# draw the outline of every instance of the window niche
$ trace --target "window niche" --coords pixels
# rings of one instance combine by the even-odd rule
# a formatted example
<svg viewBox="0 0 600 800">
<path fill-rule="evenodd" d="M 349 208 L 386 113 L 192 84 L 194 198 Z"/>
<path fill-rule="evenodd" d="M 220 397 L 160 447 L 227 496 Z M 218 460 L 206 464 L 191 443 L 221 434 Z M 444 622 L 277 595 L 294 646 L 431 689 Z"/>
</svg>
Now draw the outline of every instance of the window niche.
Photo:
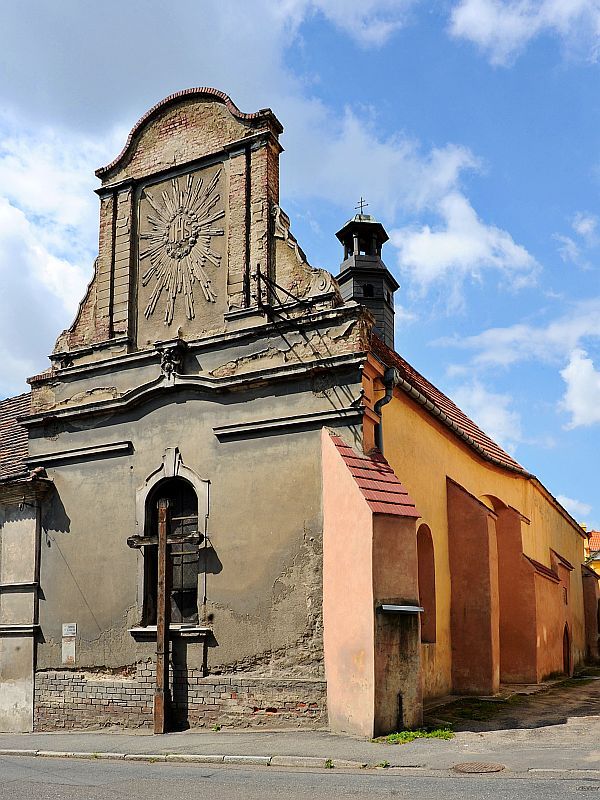
<svg viewBox="0 0 600 800">
<path fill-rule="evenodd" d="M 170 619 L 172 624 L 191 623 L 198 623 L 198 591 L 199 547 L 196 541 L 170 544 L 168 548 L 168 567 L 167 571 L 168 591 L 170 598 Z M 166 498 L 169 503 L 169 523 L 168 536 L 184 536 L 198 532 L 198 498 L 192 485 L 182 478 L 170 478 L 157 485 L 148 496 L 146 517 L 150 536 L 158 535 L 158 501 Z M 142 625 L 156 625 L 157 571 L 157 547 L 146 547 L 144 551 L 144 593 Z"/>
<path fill-rule="evenodd" d="M 165 450 L 161 463 L 136 491 L 136 533 L 127 539 L 129 545 L 139 551 L 137 593 L 140 624 L 131 629 L 132 635 L 140 641 L 152 636 L 152 631 L 156 629 L 158 568 L 158 503 L 161 498 L 169 500 L 169 527 L 167 531 L 169 558 L 166 578 L 168 583 L 167 590 L 170 601 L 171 625 L 177 628 L 198 626 L 199 620 L 198 578 L 200 572 L 219 571 L 213 564 L 211 569 L 206 569 L 206 556 L 213 548 L 201 547 L 205 524 L 209 514 L 210 481 L 202 478 L 192 469 L 184 465 L 179 448 L 171 447 Z M 213 561 L 217 562 L 216 554 L 213 554 Z M 187 538 L 189 541 L 174 541 Z"/>
<path fill-rule="evenodd" d="M 435 564 L 433 540 L 431 532 L 428 526 L 424 524 L 418 528 L 417 539 L 419 597 L 420 605 L 424 609 L 421 619 L 421 642 L 426 643 L 436 643 L 436 598 L 435 575 Z"/>
</svg>

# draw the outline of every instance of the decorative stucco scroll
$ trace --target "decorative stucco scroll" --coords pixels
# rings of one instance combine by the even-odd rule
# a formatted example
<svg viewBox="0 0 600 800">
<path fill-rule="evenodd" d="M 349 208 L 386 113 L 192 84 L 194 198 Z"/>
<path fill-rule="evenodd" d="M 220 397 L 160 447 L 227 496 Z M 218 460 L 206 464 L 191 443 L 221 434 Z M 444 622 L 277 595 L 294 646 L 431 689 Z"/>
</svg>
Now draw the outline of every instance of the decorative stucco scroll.
<svg viewBox="0 0 600 800">
<path fill-rule="evenodd" d="M 142 275 L 141 282 L 144 287 L 154 280 L 154 287 L 144 313 L 148 319 L 154 312 L 163 292 L 167 295 L 164 322 L 170 325 L 173 319 L 177 295 L 183 294 L 187 318 L 191 320 L 195 317 L 193 286 L 198 281 L 206 302 L 215 302 L 216 296 L 205 268 L 208 262 L 216 267 L 220 265 L 221 255 L 212 249 L 212 238 L 224 235 L 224 229 L 215 224 L 226 215 L 224 209 L 218 206 L 221 196 L 217 188 L 222 169 L 219 169 L 205 187 L 203 178 L 189 174 L 185 178 L 174 178 L 171 182 L 171 189 L 154 194 L 146 189 L 144 195 L 151 208 L 147 215 L 149 231 L 141 234 L 140 239 L 148 242 L 147 249 L 140 252 L 140 260 L 149 259 L 150 265 Z"/>
<path fill-rule="evenodd" d="M 339 289 L 333 276 L 326 270 L 312 267 L 308 262 L 304 253 L 290 229 L 290 219 L 280 207 L 275 205 L 272 210 L 274 225 L 274 236 L 277 248 L 277 281 L 291 292 L 300 298 L 305 299 L 328 294 L 334 297 L 334 304 L 341 304 Z"/>
</svg>

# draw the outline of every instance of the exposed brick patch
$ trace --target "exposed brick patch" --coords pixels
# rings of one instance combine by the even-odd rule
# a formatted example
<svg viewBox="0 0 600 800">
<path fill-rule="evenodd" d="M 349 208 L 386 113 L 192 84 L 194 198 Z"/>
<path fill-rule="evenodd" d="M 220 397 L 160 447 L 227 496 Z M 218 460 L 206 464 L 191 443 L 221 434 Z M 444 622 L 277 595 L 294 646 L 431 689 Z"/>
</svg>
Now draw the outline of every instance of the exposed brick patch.
<svg viewBox="0 0 600 800">
<path fill-rule="evenodd" d="M 257 677 L 245 674 L 202 676 L 200 670 L 175 668 L 170 674 L 173 688 L 173 711 L 175 724 L 189 723 L 190 727 L 204 727 L 218 724 L 238 727 L 292 725 L 310 728 L 321 727 L 326 724 L 326 681 L 317 680 Z M 106 727 L 115 725 L 127 728 L 151 727 L 155 676 L 154 663 L 145 662 L 137 665 L 135 676 L 127 677 L 61 670 L 37 672 L 35 678 L 35 731 Z"/>
<path fill-rule="evenodd" d="M 173 93 L 158 103 L 142 116 L 131 130 L 126 143 L 120 154 L 109 164 L 96 170 L 95 174 L 99 177 L 103 177 L 115 167 L 125 156 L 138 132 L 158 113 L 170 105 L 189 98 L 213 100 L 224 103 L 227 108 L 234 117 L 242 121 L 252 124 L 266 123 L 278 134 L 283 131 L 283 127 L 270 109 L 264 109 L 251 113 L 245 113 L 240 110 L 226 93 L 209 87 L 197 87 Z"/>
</svg>

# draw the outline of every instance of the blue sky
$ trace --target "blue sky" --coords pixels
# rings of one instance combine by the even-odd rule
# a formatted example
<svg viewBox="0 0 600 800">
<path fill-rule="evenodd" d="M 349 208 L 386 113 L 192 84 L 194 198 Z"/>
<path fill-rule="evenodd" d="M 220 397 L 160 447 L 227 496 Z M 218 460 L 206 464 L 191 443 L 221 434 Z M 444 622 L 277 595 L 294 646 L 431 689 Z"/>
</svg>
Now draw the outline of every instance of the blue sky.
<svg viewBox="0 0 600 800">
<path fill-rule="evenodd" d="M 93 171 L 119 153 L 130 127 L 154 102 L 179 89 L 208 84 L 227 92 L 244 112 L 270 105 L 284 125 L 280 200 L 311 263 L 337 272 L 341 254 L 334 233 L 350 217 L 361 194 L 391 235 L 384 258 L 402 286 L 397 295 L 397 349 L 545 483 L 579 521 L 600 528 L 597 462 L 600 439 L 600 102 L 600 0 L 452 0 L 424 3 L 417 0 L 265 0 L 243 1 L 87 0 L 10 0 L 3 4 L 0 43 L 0 397 L 23 391 L 25 377 L 44 369 L 57 334 L 69 324 L 91 273 L 97 246 L 97 201 Z"/>
</svg>

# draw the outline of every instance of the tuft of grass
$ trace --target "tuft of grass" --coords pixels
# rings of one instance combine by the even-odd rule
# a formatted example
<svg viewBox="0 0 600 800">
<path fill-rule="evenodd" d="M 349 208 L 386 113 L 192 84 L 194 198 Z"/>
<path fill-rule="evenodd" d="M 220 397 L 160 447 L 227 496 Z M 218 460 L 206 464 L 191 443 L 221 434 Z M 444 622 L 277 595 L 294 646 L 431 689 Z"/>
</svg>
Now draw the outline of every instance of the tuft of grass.
<svg viewBox="0 0 600 800">
<path fill-rule="evenodd" d="M 380 768 L 389 768 L 390 766 L 390 762 L 386 760 L 379 762 L 376 766 Z"/>
<path fill-rule="evenodd" d="M 325 765 L 324 765 L 326 769 L 332 769 L 334 768 L 334 764 L 332 759 L 331 758 L 327 758 L 325 762 Z"/>
<path fill-rule="evenodd" d="M 221 729 L 221 725 L 219 724 L 214 724 L 212 727 L 212 731 L 217 732 L 219 732 Z"/>
<path fill-rule="evenodd" d="M 375 738 L 372 741 L 379 743 L 392 744 L 405 744 L 420 738 L 439 739 L 445 740 L 452 739 L 455 734 L 449 727 L 442 727 L 429 730 L 425 729 L 406 730 Z"/>
</svg>

